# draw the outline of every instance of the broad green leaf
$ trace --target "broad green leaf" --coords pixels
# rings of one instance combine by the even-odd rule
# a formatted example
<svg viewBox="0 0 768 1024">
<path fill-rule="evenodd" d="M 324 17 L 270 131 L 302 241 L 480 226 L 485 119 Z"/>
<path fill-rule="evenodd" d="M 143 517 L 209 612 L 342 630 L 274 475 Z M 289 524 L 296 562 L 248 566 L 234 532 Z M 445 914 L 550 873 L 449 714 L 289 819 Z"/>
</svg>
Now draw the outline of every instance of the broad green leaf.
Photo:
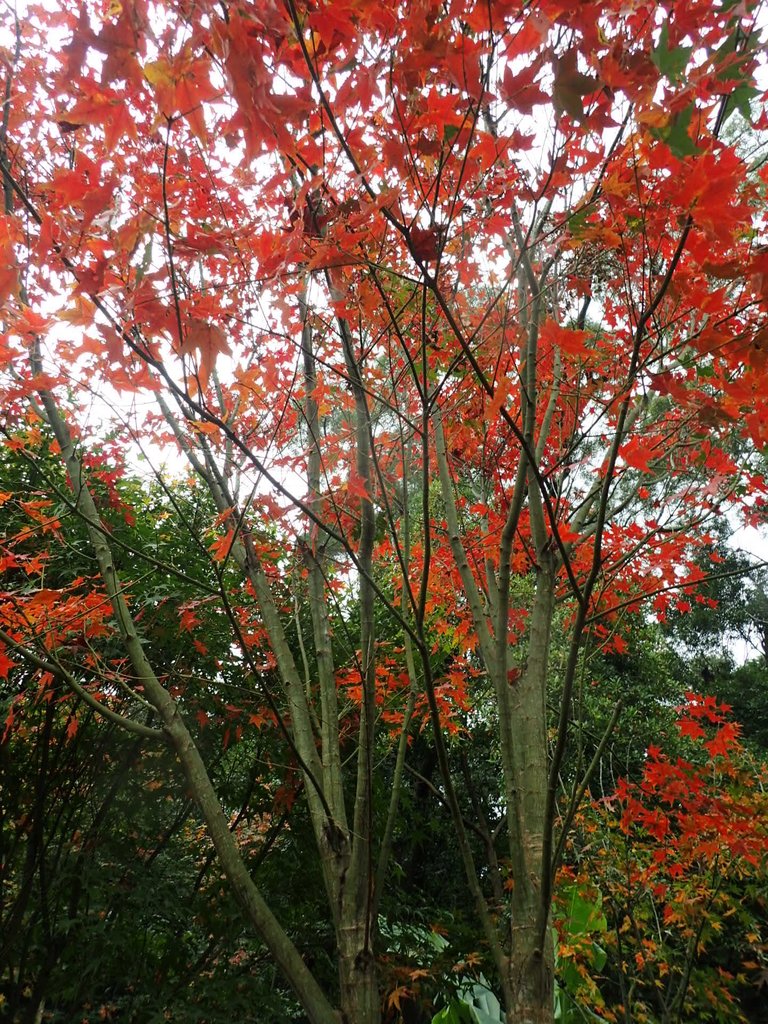
<svg viewBox="0 0 768 1024">
<path fill-rule="evenodd" d="M 651 58 L 658 69 L 664 75 L 672 82 L 676 82 L 680 80 L 686 68 L 693 49 L 692 47 L 682 47 L 678 46 L 670 48 L 668 26 L 666 20 L 661 27 L 658 46 L 651 52 Z"/>
<path fill-rule="evenodd" d="M 605 932 L 607 927 L 607 920 L 601 909 L 602 901 L 598 893 L 596 900 L 588 900 L 574 884 L 566 889 L 567 896 L 568 916 L 565 922 L 566 932 L 571 937 L 576 937 L 596 932 Z"/>
<path fill-rule="evenodd" d="M 674 156 L 680 159 L 698 154 L 699 150 L 690 137 L 688 130 L 694 112 L 694 103 L 691 104 L 673 116 L 666 125 L 660 128 L 650 128 L 651 134 L 667 144 Z"/>
<path fill-rule="evenodd" d="M 477 1024 L 473 1011 L 467 1003 L 463 999 L 453 998 L 447 1006 L 440 1010 L 432 1019 L 432 1024 Z"/>
<path fill-rule="evenodd" d="M 739 112 L 746 121 L 751 121 L 752 117 L 752 101 L 760 95 L 758 90 L 748 84 L 743 84 L 738 87 L 728 96 L 725 119 L 730 118 L 732 114 Z"/>
</svg>

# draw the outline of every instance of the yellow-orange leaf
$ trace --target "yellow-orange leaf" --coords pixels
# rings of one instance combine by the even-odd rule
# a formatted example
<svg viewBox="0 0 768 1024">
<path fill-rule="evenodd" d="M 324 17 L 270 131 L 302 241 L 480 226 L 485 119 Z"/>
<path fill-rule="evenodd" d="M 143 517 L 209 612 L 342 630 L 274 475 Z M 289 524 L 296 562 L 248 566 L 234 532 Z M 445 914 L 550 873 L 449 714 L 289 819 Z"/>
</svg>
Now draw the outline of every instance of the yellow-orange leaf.
<svg viewBox="0 0 768 1024">
<path fill-rule="evenodd" d="M 206 386 L 218 355 L 228 350 L 228 342 L 222 329 L 216 325 L 202 319 L 190 319 L 187 323 L 183 338 L 179 347 L 179 354 L 183 356 L 195 355 L 195 371 L 201 390 Z"/>
<path fill-rule="evenodd" d="M 229 556 L 234 540 L 234 531 L 230 529 L 226 534 L 217 538 L 210 546 L 209 550 L 215 561 L 223 561 Z"/>
</svg>

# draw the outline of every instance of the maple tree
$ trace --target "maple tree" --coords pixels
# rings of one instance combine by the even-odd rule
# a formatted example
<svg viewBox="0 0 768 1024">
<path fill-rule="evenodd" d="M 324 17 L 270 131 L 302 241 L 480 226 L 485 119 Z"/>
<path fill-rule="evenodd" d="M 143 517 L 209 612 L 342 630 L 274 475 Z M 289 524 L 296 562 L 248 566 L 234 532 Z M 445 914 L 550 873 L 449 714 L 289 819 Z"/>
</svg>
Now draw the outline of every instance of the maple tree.
<svg viewBox="0 0 768 1024">
<path fill-rule="evenodd" d="M 759 4 L 726 2 L 488 3 L 249 2 L 86 0 L 3 15 L 5 100 L 0 136 L 3 189 L 0 359 L 6 444 L 37 466 L 41 445 L 52 445 L 67 475 L 64 485 L 46 476 L 18 506 L 27 520 L 4 541 L 0 671 L 25 665 L 145 742 L 173 750 L 232 890 L 313 1024 L 380 1021 L 378 910 L 387 887 L 411 736 L 429 735 L 490 970 L 510 1021 L 548 1021 L 553 1015 L 553 880 L 592 766 L 584 762 L 563 802 L 558 788 L 585 651 L 624 651 L 628 617 L 646 607 L 661 617 L 692 602 L 705 574 L 695 553 L 724 511 L 756 523 L 766 503 L 757 454 L 766 441 L 768 254 L 761 241 L 764 169 L 751 170 L 722 132 L 731 115 L 751 119 L 759 48 Z M 249 729 L 274 728 L 291 753 L 287 801 L 302 796 L 311 821 L 338 965 L 338 987 L 319 982 L 261 892 L 203 757 L 210 709 L 236 663 L 246 693 L 231 709 L 230 743 Z M 142 451 L 173 500 L 169 519 L 206 570 L 158 557 L 144 537 L 125 538 L 132 514 L 118 488 L 130 452 Z M 194 589 L 178 606 L 178 630 L 205 657 L 211 620 L 230 638 L 205 678 L 191 687 L 162 656 L 138 582 L 145 576 Z M 474 708 L 493 718 L 501 791 L 469 827 L 458 797 L 450 746 L 471 741 Z M 47 563 L 84 528 L 93 568 L 50 585 Z M 172 449 L 206 490 L 201 519 L 174 499 Z M 389 807 L 373 814 L 379 758 L 392 765 Z M 548 735 L 547 699 L 557 701 L 556 725 Z M 103 653 L 94 642 L 107 634 L 118 649 Z"/>
<path fill-rule="evenodd" d="M 649 747 L 642 773 L 636 781 L 621 778 L 614 793 L 585 812 L 578 826 L 583 832 L 581 852 L 575 843 L 569 877 L 594 909 L 588 927 L 575 941 L 567 934 L 560 948 L 581 981 L 577 998 L 601 1019 L 631 1021 L 668 1020 L 750 1020 L 758 1013 L 765 973 L 765 880 L 766 864 L 765 765 L 747 754 L 739 738 L 740 727 L 714 698 L 688 693 L 684 704 L 678 708 L 679 752 L 672 753 L 655 744 Z M 598 969 L 594 971 L 596 947 L 601 950 Z"/>
</svg>

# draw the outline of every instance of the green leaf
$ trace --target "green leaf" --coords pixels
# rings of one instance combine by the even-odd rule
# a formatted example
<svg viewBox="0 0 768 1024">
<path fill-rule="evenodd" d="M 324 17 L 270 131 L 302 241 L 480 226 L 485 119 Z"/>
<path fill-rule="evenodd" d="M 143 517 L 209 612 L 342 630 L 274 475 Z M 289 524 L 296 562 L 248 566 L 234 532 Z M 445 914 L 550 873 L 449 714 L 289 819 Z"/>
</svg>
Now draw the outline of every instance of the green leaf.
<svg viewBox="0 0 768 1024">
<path fill-rule="evenodd" d="M 505 1017 L 499 1001 L 494 994 L 485 984 L 473 984 L 469 990 L 463 992 L 464 999 L 471 1010 L 475 1024 L 503 1024 Z"/>
<path fill-rule="evenodd" d="M 607 961 L 607 953 L 603 946 L 593 941 L 592 946 L 592 957 L 593 965 L 596 971 L 601 971 Z"/>
<path fill-rule="evenodd" d="M 743 84 L 735 89 L 728 97 L 726 109 L 725 120 L 737 111 L 741 114 L 745 121 L 750 122 L 752 118 L 752 101 L 760 95 L 759 90 L 747 84 Z"/>
<path fill-rule="evenodd" d="M 690 137 L 688 130 L 694 110 L 694 104 L 692 103 L 673 116 L 666 125 L 660 128 L 650 128 L 651 134 L 667 144 L 674 156 L 680 159 L 698 154 L 699 150 Z"/>
<path fill-rule="evenodd" d="M 586 208 L 577 211 L 568 218 L 568 228 L 573 238 L 579 238 L 584 232 L 587 226 L 587 221 L 591 211 Z"/>
<path fill-rule="evenodd" d="M 432 1024 L 476 1024 L 475 1018 L 468 1004 L 461 999 L 454 998 L 441 1010 L 432 1018 Z"/>
<path fill-rule="evenodd" d="M 588 1007 L 577 1003 L 573 997 L 565 988 L 558 984 L 555 988 L 555 999 L 554 1018 L 557 1024 L 584 1024 L 584 1022 L 600 1022 L 605 1020 Z"/>
<path fill-rule="evenodd" d="M 595 932 L 605 932 L 607 928 L 607 920 L 601 909 L 602 900 L 599 894 L 594 900 L 586 899 L 575 885 L 565 888 L 568 911 L 568 916 L 565 922 L 566 931 L 569 937 L 574 938 Z"/>
<path fill-rule="evenodd" d="M 668 26 L 666 20 L 661 27 L 658 46 L 651 52 L 651 59 L 660 72 L 672 82 L 676 82 L 680 80 L 687 66 L 693 47 L 683 47 L 677 46 L 670 49 Z"/>
</svg>

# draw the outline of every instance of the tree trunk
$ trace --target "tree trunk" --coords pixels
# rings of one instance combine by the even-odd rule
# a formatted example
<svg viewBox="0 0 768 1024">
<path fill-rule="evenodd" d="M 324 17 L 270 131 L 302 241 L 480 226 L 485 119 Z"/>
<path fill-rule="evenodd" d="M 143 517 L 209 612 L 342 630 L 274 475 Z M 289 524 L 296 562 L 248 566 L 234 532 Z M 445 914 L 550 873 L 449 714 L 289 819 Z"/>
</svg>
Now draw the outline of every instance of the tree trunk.
<svg viewBox="0 0 768 1024">
<path fill-rule="evenodd" d="M 511 929 L 512 949 L 509 961 L 509 988 L 512 994 L 512 1005 L 506 1008 L 508 1024 L 552 1024 L 554 1017 L 554 948 L 548 928 L 542 950 L 537 922 L 539 906 L 538 893 L 534 891 L 532 899 L 512 898 L 512 912 L 513 920 Z"/>
<path fill-rule="evenodd" d="M 525 867 L 515 876 L 511 902 L 511 951 L 509 960 L 510 988 L 514 1003 L 508 1009 L 508 1020 L 517 1024 L 544 1024 L 553 1020 L 554 952 L 549 927 L 542 932 L 542 877 L 551 866 L 543 864 L 544 833 L 551 824 L 545 820 L 549 766 L 546 699 L 550 641 L 554 609 L 554 588 L 555 574 L 551 556 L 540 557 L 535 595 L 531 612 L 528 653 L 525 669 L 512 694 L 512 709 L 516 750 L 514 760 L 517 772 L 516 791 L 521 813 L 509 819 L 520 821 L 521 835 L 511 838 L 516 854 L 512 861 Z"/>
<path fill-rule="evenodd" d="M 339 958 L 339 972 L 341 1015 L 343 1024 L 378 1024 L 381 1018 L 381 1005 L 379 996 L 375 958 L 370 948 L 370 941 L 358 923 L 354 923 L 340 929 L 338 954 Z"/>
</svg>

